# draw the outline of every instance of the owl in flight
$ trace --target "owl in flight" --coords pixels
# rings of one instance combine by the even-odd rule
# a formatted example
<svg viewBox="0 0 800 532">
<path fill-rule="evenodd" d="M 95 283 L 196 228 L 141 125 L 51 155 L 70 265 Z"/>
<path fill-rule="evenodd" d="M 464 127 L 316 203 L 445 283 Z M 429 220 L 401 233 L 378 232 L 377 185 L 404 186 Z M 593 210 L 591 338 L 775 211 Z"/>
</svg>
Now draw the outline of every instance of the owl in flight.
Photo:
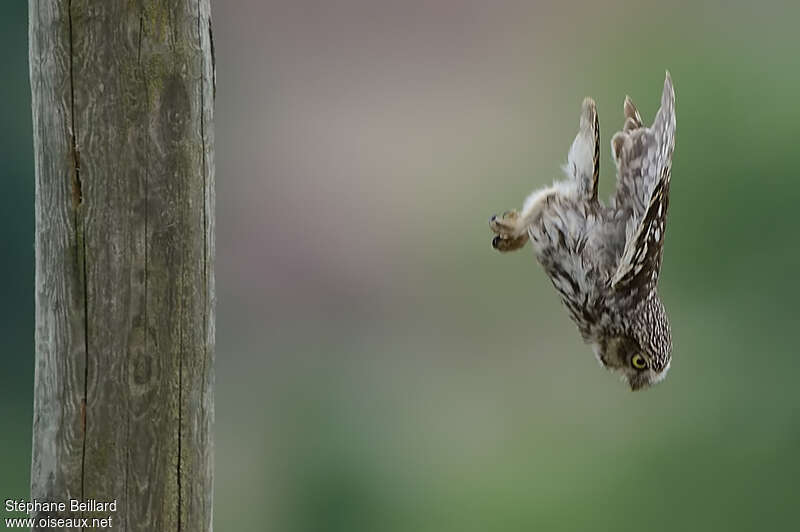
<svg viewBox="0 0 800 532">
<path fill-rule="evenodd" d="M 553 284 L 586 343 L 590 344 L 601 365 L 620 374 L 632 390 L 640 390 L 662 380 L 670 368 L 672 343 L 666 311 L 657 293 L 669 199 L 670 176 L 676 126 L 674 93 L 671 78 L 667 72 L 659 109 L 651 127 L 645 126 L 637 109 L 628 96 L 624 103 L 625 125 L 611 140 L 612 154 L 618 171 L 616 189 L 607 206 L 598 199 L 599 155 L 599 125 L 595 102 L 588 97 L 583 101 L 579 131 L 573 142 L 564 168 L 567 178 L 528 195 L 521 212 L 513 211 L 491 217 L 492 247 L 501 252 L 517 251 L 530 241 L 536 256 Z"/>
</svg>

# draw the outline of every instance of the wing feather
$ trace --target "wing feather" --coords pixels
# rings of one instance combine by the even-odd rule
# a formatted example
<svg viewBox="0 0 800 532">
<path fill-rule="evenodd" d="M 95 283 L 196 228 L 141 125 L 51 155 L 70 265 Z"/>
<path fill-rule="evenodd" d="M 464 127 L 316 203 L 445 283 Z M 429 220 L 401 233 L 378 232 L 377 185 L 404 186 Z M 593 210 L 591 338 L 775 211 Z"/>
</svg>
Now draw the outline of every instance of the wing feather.
<svg viewBox="0 0 800 532">
<path fill-rule="evenodd" d="M 672 155 L 674 148 L 676 123 L 673 86 L 669 73 L 667 73 L 661 100 L 661 106 L 651 127 L 644 127 L 638 112 L 630 99 L 626 98 L 624 109 L 626 118 L 623 130 L 617 133 L 612 140 L 612 149 L 618 171 L 617 189 L 612 200 L 612 208 L 623 211 L 627 220 L 625 246 L 611 282 L 612 287 L 655 287 L 660 269 L 668 205 Z"/>
<path fill-rule="evenodd" d="M 599 154 L 599 121 L 595 103 L 590 97 L 583 100 L 579 130 L 569 150 L 567 164 L 563 167 L 566 174 L 578 183 L 579 197 L 595 202 L 597 198 L 600 159 Z"/>
</svg>

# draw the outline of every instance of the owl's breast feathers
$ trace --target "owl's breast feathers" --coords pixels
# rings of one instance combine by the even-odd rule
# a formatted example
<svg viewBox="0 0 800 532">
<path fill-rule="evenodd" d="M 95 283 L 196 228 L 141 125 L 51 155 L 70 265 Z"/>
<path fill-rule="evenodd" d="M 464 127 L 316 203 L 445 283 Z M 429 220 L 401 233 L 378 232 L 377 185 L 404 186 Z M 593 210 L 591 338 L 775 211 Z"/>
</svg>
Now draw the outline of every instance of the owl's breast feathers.
<svg viewBox="0 0 800 532">
<path fill-rule="evenodd" d="M 624 245 L 624 221 L 616 219 L 613 213 L 598 202 L 588 203 L 575 198 L 565 189 L 561 194 L 551 197 L 538 222 L 529 228 L 529 235 L 537 257 L 586 341 L 597 337 L 600 328 L 612 327 L 618 321 L 607 303 L 612 296 L 610 280 L 614 272 Z"/>
</svg>

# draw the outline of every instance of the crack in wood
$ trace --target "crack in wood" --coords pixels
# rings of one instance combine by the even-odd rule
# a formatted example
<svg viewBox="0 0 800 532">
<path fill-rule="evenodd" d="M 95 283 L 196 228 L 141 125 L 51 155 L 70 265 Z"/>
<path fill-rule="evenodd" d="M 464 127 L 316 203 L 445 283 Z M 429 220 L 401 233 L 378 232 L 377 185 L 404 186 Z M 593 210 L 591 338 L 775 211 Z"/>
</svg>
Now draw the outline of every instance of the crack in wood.
<svg viewBox="0 0 800 532">
<path fill-rule="evenodd" d="M 216 66 L 214 42 L 213 37 L 212 20 L 209 15 L 208 28 L 210 48 L 211 61 L 212 71 L 212 87 L 213 97 L 215 100 L 216 94 Z M 201 42 L 201 50 L 202 48 L 202 40 Z M 202 86 L 202 79 L 201 84 Z"/>
<path fill-rule="evenodd" d="M 73 74 L 73 33 L 72 12 L 71 8 L 72 4 L 72 0 L 68 0 L 68 8 L 69 47 L 70 103 L 70 125 L 71 129 L 70 136 L 71 151 L 73 159 L 72 190 L 73 208 L 77 208 L 82 202 L 82 185 L 80 175 L 80 154 L 78 148 L 74 109 L 75 105 Z"/>
<path fill-rule="evenodd" d="M 143 30 L 144 18 L 140 14 L 139 23 L 138 41 L 137 48 L 137 64 L 141 64 L 141 50 Z"/>
<path fill-rule="evenodd" d="M 80 153 L 77 140 L 78 134 L 75 116 L 74 43 L 72 11 L 72 0 L 68 0 L 67 7 L 67 14 L 69 45 L 70 112 L 70 138 L 73 161 L 72 199 L 74 213 L 76 257 L 78 264 L 78 273 L 81 277 L 79 284 L 83 293 L 84 370 L 84 383 L 83 396 L 81 402 L 81 423 L 82 437 L 81 460 L 81 479 L 80 484 L 81 498 L 85 500 L 85 476 L 87 433 L 88 374 L 89 370 L 88 307 L 88 281 L 87 277 L 85 221 L 81 207 L 83 203 L 83 187 L 80 174 Z"/>
</svg>

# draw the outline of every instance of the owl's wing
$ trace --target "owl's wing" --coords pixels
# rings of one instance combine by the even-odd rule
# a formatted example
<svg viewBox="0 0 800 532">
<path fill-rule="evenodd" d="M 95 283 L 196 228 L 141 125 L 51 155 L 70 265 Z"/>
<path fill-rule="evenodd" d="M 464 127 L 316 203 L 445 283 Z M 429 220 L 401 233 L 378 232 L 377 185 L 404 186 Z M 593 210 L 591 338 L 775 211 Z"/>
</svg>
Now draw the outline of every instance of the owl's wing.
<svg viewBox="0 0 800 532">
<path fill-rule="evenodd" d="M 599 122 L 595 102 L 590 98 L 585 98 L 582 105 L 579 130 L 569 150 L 567 162 L 563 168 L 566 174 L 578 183 L 579 197 L 588 200 L 597 200 L 597 195 L 600 159 L 599 154 Z"/>
<path fill-rule="evenodd" d="M 629 289 L 655 286 L 660 269 L 669 196 L 672 156 L 674 148 L 676 123 L 673 86 L 669 73 L 667 73 L 661 100 L 661 106 L 651 127 L 644 127 L 640 116 L 630 99 L 626 98 L 625 107 L 626 120 L 622 131 L 615 134 L 612 140 L 612 150 L 618 169 L 617 187 L 611 206 L 624 212 L 628 217 L 624 250 L 611 281 L 612 287 Z"/>
</svg>

